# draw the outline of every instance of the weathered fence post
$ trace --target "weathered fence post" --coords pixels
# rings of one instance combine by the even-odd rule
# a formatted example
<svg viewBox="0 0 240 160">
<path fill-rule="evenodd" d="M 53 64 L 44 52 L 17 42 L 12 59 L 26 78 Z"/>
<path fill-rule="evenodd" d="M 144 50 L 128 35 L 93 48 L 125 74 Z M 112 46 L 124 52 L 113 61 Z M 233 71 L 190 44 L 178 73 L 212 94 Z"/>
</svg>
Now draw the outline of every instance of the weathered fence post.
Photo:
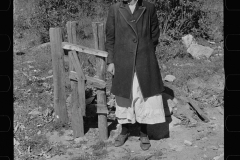
<svg viewBox="0 0 240 160">
<path fill-rule="evenodd" d="M 84 129 L 83 116 L 85 116 L 85 82 L 79 76 L 79 78 L 78 82 L 75 82 L 71 81 L 72 94 L 71 95 L 72 114 L 71 118 L 73 133 L 74 138 L 80 137 L 84 136 Z M 67 27 L 68 39 L 69 43 L 77 44 L 76 35 L 76 26 L 77 22 L 76 21 L 72 22 L 68 21 L 70 22 L 67 22 Z M 72 53 L 69 53 L 69 70 L 72 71 L 73 71 L 73 58 L 74 58 Z M 75 52 L 76 54 L 76 50 L 71 52 Z M 77 70 L 77 68 L 74 69 Z"/>
<path fill-rule="evenodd" d="M 62 47 L 62 33 L 61 28 L 50 28 L 50 38 L 51 48 L 53 73 L 54 93 L 54 107 L 57 118 L 59 118 L 60 123 L 64 124 L 68 123 L 68 115 L 66 105 L 65 85 L 65 81 L 64 60 L 64 53 Z"/>
<path fill-rule="evenodd" d="M 105 44 L 104 27 L 103 23 L 92 23 L 94 37 L 95 49 L 104 50 L 105 48 Z M 98 113 L 98 126 L 100 135 L 100 139 L 105 140 L 108 138 L 108 131 L 107 126 L 108 128 L 107 121 L 107 115 L 103 113 Z M 97 75 L 99 78 L 100 79 L 105 81 L 106 77 L 106 65 L 105 58 L 103 57 L 96 56 Z M 102 89 L 99 89 L 97 93 L 97 104 L 101 104 L 106 105 L 106 88 Z"/>
</svg>

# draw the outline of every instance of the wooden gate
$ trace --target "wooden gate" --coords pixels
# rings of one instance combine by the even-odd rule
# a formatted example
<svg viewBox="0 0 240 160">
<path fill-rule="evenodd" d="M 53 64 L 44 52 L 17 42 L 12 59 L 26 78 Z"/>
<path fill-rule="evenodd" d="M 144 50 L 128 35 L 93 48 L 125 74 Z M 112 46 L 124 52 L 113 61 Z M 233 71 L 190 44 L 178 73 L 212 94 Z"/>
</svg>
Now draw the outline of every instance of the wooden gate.
<svg viewBox="0 0 240 160">
<path fill-rule="evenodd" d="M 94 37 L 95 49 L 90 48 L 75 44 L 77 43 L 76 28 L 78 22 L 74 21 L 72 22 L 68 22 L 66 26 L 67 28 L 68 42 L 62 42 L 62 36 L 63 36 L 61 28 L 50 28 L 50 37 L 52 58 L 53 72 L 54 94 L 54 107 L 56 115 L 58 119 L 61 123 L 68 123 L 68 118 L 66 105 L 65 82 L 64 57 L 64 50 L 68 50 L 69 68 L 69 76 L 71 83 L 71 90 L 72 88 L 71 99 L 72 109 L 71 111 L 72 115 L 70 119 L 72 126 L 74 138 L 80 137 L 84 136 L 84 131 L 83 116 L 85 116 L 86 107 L 85 98 L 85 84 L 91 85 L 97 88 L 97 104 L 96 104 L 98 116 L 98 126 L 100 135 L 100 139 L 105 140 L 108 138 L 107 121 L 107 114 L 108 112 L 106 102 L 106 84 L 105 80 L 106 76 L 106 58 L 108 53 L 104 51 L 105 36 L 104 31 L 104 27 L 103 23 L 92 23 Z M 80 63 L 79 54 L 80 52 L 97 56 L 96 57 L 96 61 L 97 77 L 93 77 L 85 76 Z"/>
</svg>

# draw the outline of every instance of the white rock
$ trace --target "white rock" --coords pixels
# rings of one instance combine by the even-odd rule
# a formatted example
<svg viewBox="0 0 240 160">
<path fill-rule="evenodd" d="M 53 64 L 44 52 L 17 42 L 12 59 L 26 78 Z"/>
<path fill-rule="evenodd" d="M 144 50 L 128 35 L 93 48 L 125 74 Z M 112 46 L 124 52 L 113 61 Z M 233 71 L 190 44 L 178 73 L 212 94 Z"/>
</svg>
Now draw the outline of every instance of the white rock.
<svg viewBox="0 0 240 160">
<path fill-rule="evenodd" d="M 221 155 L 214 157 L 213 160 L 217 160 L 224 156 L 224 154 L 221 154 Z"/>
<path fill-rule="evenodd" d="M 39 136 L 41 133 L 40 129 L 37 133 Z"/>
<path fill-rule="evenodd" d="M 16 146 L 20 145 L 20 144 L 14 137 L 14 146 Z"/>
<path fill-rule="evenodd" d="M 162 64 L 162 69 L 165 70 L 167 69 L 166 65 Z"/>
<path fill-rule="evenodd" d="M 49 70 L 48 73 L 49 75 L 53 74 L 53 70 Z"/>
<path fill-rule="evenodd" d="M 164 81 L 172 82 L 177 78 L 175 76 L 171 75 L 167 75 L 164 79 Z"/>
<path fill-rule="evenodd" d="M 197 43 L 194 38 L 191 34 L 189 34 L 183 37 L 182 38 L 183 43 L 187 49 L 188 48 L 189 48 L 191 44 L 197 44 Z"/>
<path fill-rule="evenodd" d="M 176 116 L 171 116 L 172 120 L 170 124 L 169 125 L 169 129 L 173 128 L 174 126 L 181 123 L 181 120 L 175 117 Z"/>
<path fill-rule="evenodd" d="M 70 106 L 71 102 L 71 95 L 69 95 L 66 100 L 66 105 L 69 106 Z"/>
<path fill-rule="evenodd" d="M 216 117 L 210 117 L 211 120 L 216 120 Z"/>
<path fill-rule="evenodd" d="M 88 140 L 84 137 L 77 137 L 79 138 L 75 138 L 74 141 L 75 143 L 79 143 L 83 141 L 87 141 Z"/>
<path fill-rule="evenodd" d="M 68 135 L 64 136 L 64 139 L 67 141 L 72 141 L 73 139 L 73 137 Z"/>
<path fill-rule="evenodd" d="M 187 52 L 191 54 L 194 58 L 199 59 L 203 57 L 209 58 L 213 53 L 214 50 L 212 48 L 196 44 L 191 44 L 189 48 L 188 47 Z"/>
<path fill-rule="evenodd" d="M 214 150 L 218 150 L 219 149 L 215 146 L 209 146 L 209 148 Z"/>
<path fill-rule="evenodd" d="M 40 115 L 41 113 L 41 112 L 35 109 L 36 110 L 33 110 L 27 114 L 34 115 Z"/>
<path fill-rule="evenodd" d="M 184 140 L 184 144 L 190 146 L 192 145 L 192 142 L 188 141 L 189 140 Z"/>
</svg>

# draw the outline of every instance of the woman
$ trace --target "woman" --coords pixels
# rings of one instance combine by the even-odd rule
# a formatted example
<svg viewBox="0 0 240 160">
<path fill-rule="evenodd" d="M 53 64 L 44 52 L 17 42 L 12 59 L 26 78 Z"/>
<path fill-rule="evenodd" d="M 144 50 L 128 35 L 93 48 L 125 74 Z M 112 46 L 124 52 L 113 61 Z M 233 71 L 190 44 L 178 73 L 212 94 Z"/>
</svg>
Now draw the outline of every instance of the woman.
<svg viewBox="0 0 240 160">
<path fill-rule="evenodd" d="M 124 144 L 129 134 L 128 129 L 128 124 L 138 122 L 141 128 L 140 133 L 140 147 L 144 150 L 148 150 L 151 145 L 147 133 L 147 124 L 161 123 L 165 122 L 165 114 L 163 108 L 162 98 L 161 94 L 164 89 L 161 75 L 155 53 L 155 50 L 158 43 L 159 33 L 160 35 L 158 20 L 156 13 L 155 6 L 148 2 L 140 0 L 124 0 L 115 4 L 110 7 L 106 24 L 106 42 L 105 47 L 108 54 L 107 62 L 108 66 L 107 71 L 114 75 L 112 83 L 111 93 L 116 96 L 116 116 L 118 120 L 118 123 L 122 125 L 122 131 L 115 141 L 115 146 L 117 147 Z"/>
</svg>

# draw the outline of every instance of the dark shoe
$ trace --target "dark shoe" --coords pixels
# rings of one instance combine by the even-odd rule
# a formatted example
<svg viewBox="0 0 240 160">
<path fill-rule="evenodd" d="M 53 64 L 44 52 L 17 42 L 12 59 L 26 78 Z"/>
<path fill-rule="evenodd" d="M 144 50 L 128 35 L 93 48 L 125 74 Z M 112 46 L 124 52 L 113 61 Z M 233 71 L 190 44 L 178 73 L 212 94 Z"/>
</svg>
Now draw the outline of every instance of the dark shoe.
<svg viewBox="0 0 240 160">
<path fill-rule="evenodd" d="M 115 138 L 114 146 L 117 147 L 121 146 L 125 143 L 127 139 L 129 134 L 123 135 L 119 134 L 121 135 L 118 135 L 116 139 Z"/>
<path fill-rule="evenodd" d="M 141 149 L 145 151 L 146 150 L 148 150 L 151 146 L 150 142 L 148 137 L 140 137 L 140 142 L 141 140 L 140 145 Z"/>
</svg>

